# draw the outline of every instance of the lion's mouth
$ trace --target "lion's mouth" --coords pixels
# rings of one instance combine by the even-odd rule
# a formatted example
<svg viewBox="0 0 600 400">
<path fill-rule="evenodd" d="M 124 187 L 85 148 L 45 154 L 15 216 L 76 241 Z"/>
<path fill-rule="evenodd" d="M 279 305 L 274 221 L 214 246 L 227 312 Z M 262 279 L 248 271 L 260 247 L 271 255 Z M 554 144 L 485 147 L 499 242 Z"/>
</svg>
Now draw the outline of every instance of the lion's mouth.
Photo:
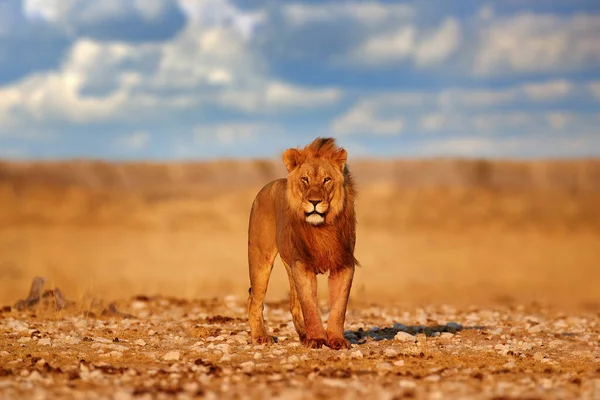
<svg viewBox="0 0 600 400">
<path fill-rule="evenodd" d="M 316 211 L 309 212 L 305 212 L 305 221 L 315 226 L 323 224 L 325 220 L 325 213 L 321 213 Z"/>
</svg>

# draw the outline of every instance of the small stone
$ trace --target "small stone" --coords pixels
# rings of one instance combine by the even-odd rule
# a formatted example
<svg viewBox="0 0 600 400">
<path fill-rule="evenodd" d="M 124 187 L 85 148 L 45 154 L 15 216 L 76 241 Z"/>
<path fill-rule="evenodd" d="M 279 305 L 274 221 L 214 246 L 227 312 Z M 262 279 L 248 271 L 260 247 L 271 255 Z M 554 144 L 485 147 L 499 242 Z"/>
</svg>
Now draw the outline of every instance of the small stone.
<svg viewBox="0 0 600 400">
<path fill-rule="evenodd" d="M 406 332 L 400 331 L 394 336 L 394 340 L 405 342 L 412 341 L 414 342 L 415 341 L 415 337 L 412 335 Z"/>
<path fill-rule="evenodd" d="M 397 360 L 393 362 L 393 365 L 397 367 L 403 367 L 405 365 L 405 361 L 403 360 Z"/>
<path fill-rule="evenodd" d="M 260 352 L 255 352 L 253 356 L 254 359 L 257 360 L 262 359 L 263 356 L 262 355 Z"/>
<path fill-rule="evenodd" d="M 388 357 L 395 357 L 398 353 L 395 349 L 389 348 L 388 348 L 384 350 L 384 355 Z"/>
<path fill-rule="evenodd" d="M 131 394 L 130 393 L 123 390 L 119 390 L 113 395 L 114 400 L 129 400 L 133 398 Z"/>
<path fill-rule="evenodd" d="M 356 350 L 356 351 L 350 353 L 350 358 L 355 359 L 359 359 L 363 358 L 363 354 L 360 350 Z"/>
<path fill-rule="evenodd" d="M 405 333 L 408 329 L 409 328 L 405 325 L 397 322 L 393 324 L 393 329 L 400 331 L 405 331 Z"/>
<path fill-rule="evenodd" d="M 528 330 L 529 333 L 539 333 L 543 330 L 543 326 L 540 324 L 535 325 L 531 326 Z"/>
<path fill-rule="evenodd" d="M 446 325 L 446 326 L 449 330 L 454 331 L 462 330 L 463 328 L 464 327 L 460 324 L 455 322 L 448 322 Z"/>
<path fill-rule="evenodd" d="M 255 363 L 252 361 L 246 361 L 248 362 L 241 363 L 240 366 L 245 372 L 251 372 L 255 367 Z"/>
<path fill-rule="evenodd" d="M 184 391 L 194 394 L 198 392 L 200 388 L 200 384 L 197 382 L 189 382 L 183 385 L 183 387 Z"/>
<path fill-rule="evenodd" d="M 407 380 L 401 380 L 398 382 L 398 386 L 403 389 L 416 389 L 416 385 L 417 386 L 415 382 Z"/>
<path fill-rule="evenodd" d="M 51 344 L 51 339 L 49 338 L 43 338 L 38 341 L 38 345 L 43 346 L 50 346 Z"/>
<path fill-rule="evenodd" d="M 174 351 L 170 351 L 163 355 L 162 359 L 165 361 L 178 361 L 180 358 L 180 352 L 175 350 Z"/>
<path fill-rule="evenodd" d="M 298 363 L 300 360 L 298 356 L 294 355 L 293 355 L 289 357 L 288 357 L 287 361 L 290 363 Z"/>
<path fill-rule="evenodd" d="M 146 342 L 142 339 L 137 339 L 134 343 L 135 345 L 140 346 L 142 347 L 146 345 Z"/>
<path fill-rule="evenodd" d="M 230 351 L 230 345 L 225 343 L 221 343 L 214 346 L 215 348 L 225 354 L 228 354 Z"/>
<path fill-rule="evenodd" d="M 449 332 L 443 332 L 442 334 L 441 332 L 440 338 L 443 339 L 450 339 L 454 337 L 454 334 L 453 334 Z"/>
<path fill-rule="evenodd" d="M 220 358 L 219 362 L 228 362 L 232 360 L 232 356 L 230 354 L 226 353 Z"/>
<path fill-rule="evenodd" d="M 378 363 L 376 366 L 377 369 L 380 370 L 389 370 L 393 369 L 392 365 L 390 363 L 384 362 L 382 363 Z"/>
</svg>

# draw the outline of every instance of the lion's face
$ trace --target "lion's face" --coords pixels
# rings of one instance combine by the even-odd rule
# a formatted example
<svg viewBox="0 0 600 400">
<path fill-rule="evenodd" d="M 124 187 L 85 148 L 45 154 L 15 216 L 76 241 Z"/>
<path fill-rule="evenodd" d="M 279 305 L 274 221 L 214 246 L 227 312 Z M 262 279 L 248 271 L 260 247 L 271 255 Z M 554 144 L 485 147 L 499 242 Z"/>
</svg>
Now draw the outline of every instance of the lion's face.
<svg viewBox="0 0 600 400">
<path fill-rule="evenodd" d="M 285 153 L 289 158 L 284 157 L 289 171 L 287 196 L 291 209 L 297 212 L 298 217 L 304 219 L 307 223 L 317 226 L 334 220 L 337 215 L 342 211 L 345 198 L 343 169 L 345 165 L 345 151 L 335 157 L 311 157 L 292 149 Z"/>
</svg>

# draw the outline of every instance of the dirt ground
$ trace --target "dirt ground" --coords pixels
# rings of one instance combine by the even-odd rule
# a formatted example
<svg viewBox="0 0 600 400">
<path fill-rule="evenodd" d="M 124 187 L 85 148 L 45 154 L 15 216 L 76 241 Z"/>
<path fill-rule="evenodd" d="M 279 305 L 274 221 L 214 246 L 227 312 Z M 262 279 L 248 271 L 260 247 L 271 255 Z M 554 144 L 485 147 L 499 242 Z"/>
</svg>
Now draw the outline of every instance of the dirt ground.
<svg viewBox="0 0 600 400">
<path fill-rule="evenodd" d="M 347 316 L 346 335 L 353 344 L 349 351 L 306 350 L 297 341 L 287 306 L 287 276 L 278 260 L 269 287 L 265 319 L 278 344 L 268 347 L 249 345 L 245 302 L 248 286 L 246 251 L 248 210 L 256 192 L 263 183 L 282 174 L 281 168 L 266 162 L 227 162 L 197 165 L 130 165 L 81 162 L 42 164 L 0 164 L 0 306 L 0 399 L 253 398 L 452 398 L 495 399 L 600 398 L 600 161 L 508 163 L 431 161 L 427 162 L 365 162 L 354 167 L 359 188 L 357 257 L 363 266 L 357 270 Z M 23 310 L 16 303 L 26 297 L 34 276 L 46 277 L 44 289 L 59 289 L 66 303 L 52 295 Z M 322 318 L 327 319 L 326 280 L 319 277 Z"/>
<path fill-rule="evenodd" d="M 407 308 L 378 304 L 351 304 L 347 319 L 346 337 L 353 342 L 351 350 L 334 351 L 329 349 L 309 350 L 298 344 L 285 302 L 270 303 L 266 308 L 266 320 L 279 342 L 271 346 L 249 345 L 244 301 L 236 296 L 190 301 L 174 298 L 138 296 L 116 303 L 120 315 L 103 315 L 100 308 L 96 312 L 80 309 L 20 311 L 5 309 L 1 314 L 0 394 L 3 399 L 46 398 L 116 399 L 151 398 L 303 399 L 358 398 L 394 399 L 399 398 L 460 398 L 479 399 L 600 398 L 600 318 L 597 312 L 563 313 L 537 306 L 455 307 L 451 306 Z M 323 303 L 322 310 L 325 318 L 328 310 Z"/>
</svg>

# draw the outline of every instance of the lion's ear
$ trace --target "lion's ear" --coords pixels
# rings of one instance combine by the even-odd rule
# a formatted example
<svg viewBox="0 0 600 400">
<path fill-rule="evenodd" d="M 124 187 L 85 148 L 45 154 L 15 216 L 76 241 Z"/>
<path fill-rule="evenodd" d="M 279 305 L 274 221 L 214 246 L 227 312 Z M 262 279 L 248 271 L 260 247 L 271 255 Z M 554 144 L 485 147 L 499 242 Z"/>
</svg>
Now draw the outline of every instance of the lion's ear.
<svg viewBox="0 0 600 400">
<path fill-rule="evenodd" d="M 340 168 L 343 173 L 344 171 L 347 160 L 347 151 L 344 149 L 339 149 L 334 155 L 333 160 L 337 163 Z"/>
<path fill-rule="evenodd" d="M 290 148 L 283 153 L 283 160 L 287 168 L 288 172 L 291 172 L 300 165 L 301 161 L 301 156 L 302 156 L 299 150 L 292 148 Z"/>
</svg>

